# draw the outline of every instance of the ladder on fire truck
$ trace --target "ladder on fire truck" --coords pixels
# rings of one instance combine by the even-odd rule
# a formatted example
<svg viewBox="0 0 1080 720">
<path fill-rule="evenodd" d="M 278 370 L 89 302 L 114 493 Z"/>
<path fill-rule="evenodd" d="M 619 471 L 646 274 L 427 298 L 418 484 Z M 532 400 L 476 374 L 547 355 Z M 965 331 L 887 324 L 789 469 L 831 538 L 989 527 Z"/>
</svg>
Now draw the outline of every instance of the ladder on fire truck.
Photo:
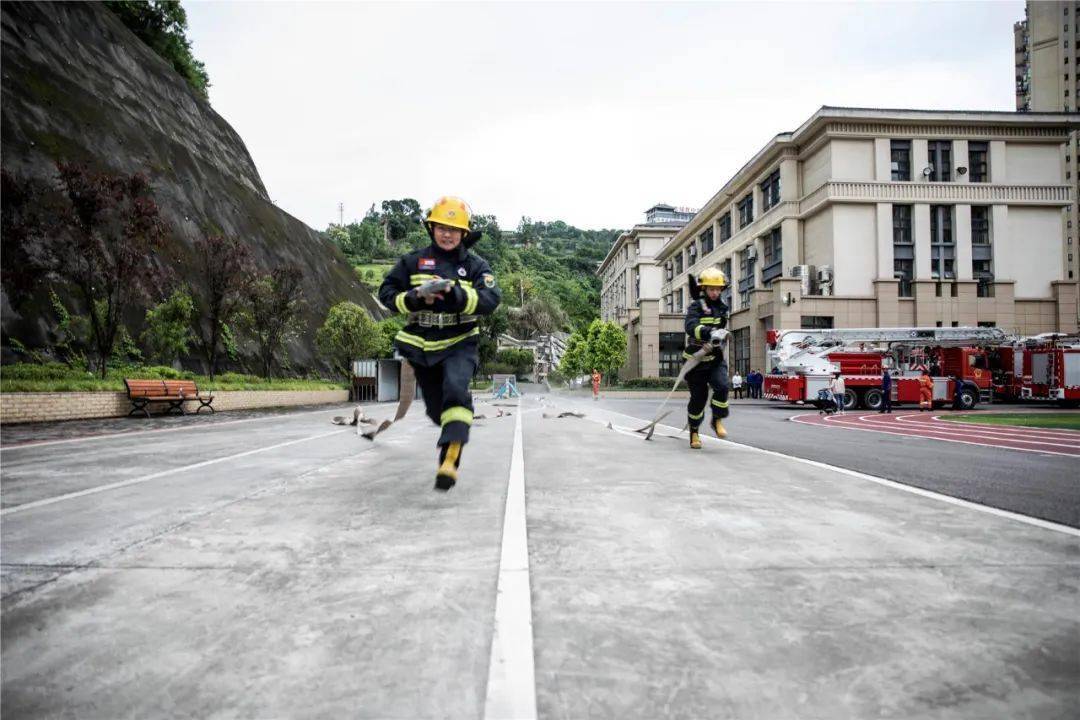
<svg viewBox="0 0 1080 720">
<path fill-rule="evenodd" d="M 1001 344 L 1010 340 L 1009 336 L 999 328 L 968 327 L 932 328 L 874 328 L 783 330 L 769 332 L 770 355 L 774 365 L 784 372 L 813 373 L 828 373 L 834 370 L 824 356 L 839 347 L 848 347 L 860 343 L 877 345 L 955 347 Z"/>
</svg>

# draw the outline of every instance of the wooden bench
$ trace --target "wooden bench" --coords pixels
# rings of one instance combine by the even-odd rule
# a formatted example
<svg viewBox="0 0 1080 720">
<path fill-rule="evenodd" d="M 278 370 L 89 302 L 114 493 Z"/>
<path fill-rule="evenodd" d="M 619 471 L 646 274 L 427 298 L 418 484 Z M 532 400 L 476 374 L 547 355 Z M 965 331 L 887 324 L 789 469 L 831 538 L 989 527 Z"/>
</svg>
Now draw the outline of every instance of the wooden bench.
<svg viewBox="0 0 1080 720">
<path fill-rule="evenodd" d="M 177 410 L 182 414 L 186 414 L 183 408 L 183 403 L 189 401 L 197 401 L 200 405 L 195 414 L 208 407 L 211 412 L 216 412 L 212 406 L 213 395 L 201 395 L 198 391 L 196 382 L 188 380 L 153 380 L 125 379 L 128 397 L 134 405 L 128 416 L 141 412 L 149 418 L 148 406 L 152 403 L 168 403 L 167 413 Z"/>
</svg>

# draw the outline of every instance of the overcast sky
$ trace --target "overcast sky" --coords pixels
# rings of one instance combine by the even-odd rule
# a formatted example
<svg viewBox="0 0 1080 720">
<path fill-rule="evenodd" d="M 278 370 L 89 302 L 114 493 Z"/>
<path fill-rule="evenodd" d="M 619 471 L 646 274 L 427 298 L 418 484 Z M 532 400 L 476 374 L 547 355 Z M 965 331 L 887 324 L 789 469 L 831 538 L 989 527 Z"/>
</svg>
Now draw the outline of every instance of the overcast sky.
<svg viewBox="0 0 1080 720">
<path fill-rule="evenodd" d="M 320 231 L 338 218 L 337 203 L 344 203 L 347 223 L 384 198 L 414 197 L 426 208 L 441 194 L 461 195 L 477 212 L 496 214 L 502 227 L 515 227 L 522 215 L 544 220 L 561 219 L 583 228 L 630 227 L 655 202 L 699 207 L 776 133 L 793 130 L 822 105 L 900 108 L 1014 110 L 1012 23 L 1023 17 L 1023 2 L 790 3 L 496 3 L 197 2 L 185 1 L 194 53 L 207 65 L 212 105 L 242 136 L 275 203 Z"/>
</svg>

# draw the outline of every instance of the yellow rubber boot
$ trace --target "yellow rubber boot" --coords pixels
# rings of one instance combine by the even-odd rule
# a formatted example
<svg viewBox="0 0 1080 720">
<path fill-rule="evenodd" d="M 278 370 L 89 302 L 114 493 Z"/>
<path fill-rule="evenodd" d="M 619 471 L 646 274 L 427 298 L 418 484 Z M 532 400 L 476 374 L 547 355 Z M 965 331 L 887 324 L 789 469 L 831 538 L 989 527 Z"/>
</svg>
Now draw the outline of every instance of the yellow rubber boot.
<svg viewBox="0 0 1080 720">
<path fill-rule="evenodd" d="M 690 449 L 701 449 L 702 445 L 699 433 L 696 431 L 691 431 L 690 436 Z"/>
<path fill-rule="evenodd" d="M 719 438 L 724 438 L 727 436 L 727 432 L 719 418 L 713 420 L 713 426 L 715 434 Z"/>
<path fill-rule="evenodd" d="M 456 483 L 458 475 L 457 469 L 461 454 L 462 444 L 458 442 L 451 442 L 444 447 L 442 460 L 437 472 L 434 489 L 442 491 L 447 491 L 453 487 Z"/>
</svg>

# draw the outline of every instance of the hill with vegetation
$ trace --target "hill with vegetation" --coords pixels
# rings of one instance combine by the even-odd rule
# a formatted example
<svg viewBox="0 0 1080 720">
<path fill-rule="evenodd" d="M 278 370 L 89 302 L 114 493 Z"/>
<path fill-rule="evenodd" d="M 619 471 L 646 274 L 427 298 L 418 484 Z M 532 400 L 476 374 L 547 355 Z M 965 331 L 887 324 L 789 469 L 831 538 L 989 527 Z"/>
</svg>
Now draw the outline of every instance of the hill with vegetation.
<svg viewBox="0 0 1080 720">
<path fill-rule="evenodd" d="M 507 329 L 524 339 L 538 332 L 565 331 L 586 327 L 599 316 L 600 282 L 595 272 L 620 230 L 583 230 L 561 221 L 544 222 L 523 218 L 515 230 L 502 230 L 494 216 L 480 214 L 473 217 L 473 227 L 483 231 L 483 237 L 473 250 L 490 263 L 498 278 L 507 312 Z M 372 290 L 376 289 L 387 271 L 401 254 L 427 245 L 430 241 L 423 224 L 424 213 L 416 199 L 388 200 L 371 207 L 363 219 L 343 226 L 331 224 L 326 235 L 336 243 L 356 269 L 363 282 Z"/>
<path fill-rule="evenodd" d="M 318 350 L 314 335 L 334 304 L 351 300 L 377 319 L 384 314 L 342 253 L 328 238 L 273 205 L 243 140 L 205 100 L 208 77 L 184 37 L 185 17 L 176 2 L 49 3 L 7 2 L 0 4 L 2 44 L 3 287 L 1 297 L 4 362 L 26 358 L 28 349 L 56 359 L 60 345 L 78 344 L 100 366 L 125 337 L 142 343 L 150 322 L 147 311 L 160 307 L 177 289 L 188 288 L 192 296 L 175 295 L 176 318 L 191 316 L 185 308 L 194 300 L 197 327 L 208 328 L 206 314 L 237 308 L 241 289 L 253 322 L 249 333 L 242 335 L 238 317 L 212 337 L 215 348 L 236 350 L 220 369 L 265 371 L 267 343 L 281 346 L 273 364 L 294 374 L 330 370 L 324 354 Z M 214 362 L 192 346 L 158 362 L 181 362 L 186 370 L 212 373 Z M 286 327 L 264 327 L 282 316 L 273 305 L 280 298 L 297 317 Z M 238 288 L 232 267 L 254 280 Z M 94 337 L 88 340 L 83 321 L 89 318 Z"/>
</svg>

